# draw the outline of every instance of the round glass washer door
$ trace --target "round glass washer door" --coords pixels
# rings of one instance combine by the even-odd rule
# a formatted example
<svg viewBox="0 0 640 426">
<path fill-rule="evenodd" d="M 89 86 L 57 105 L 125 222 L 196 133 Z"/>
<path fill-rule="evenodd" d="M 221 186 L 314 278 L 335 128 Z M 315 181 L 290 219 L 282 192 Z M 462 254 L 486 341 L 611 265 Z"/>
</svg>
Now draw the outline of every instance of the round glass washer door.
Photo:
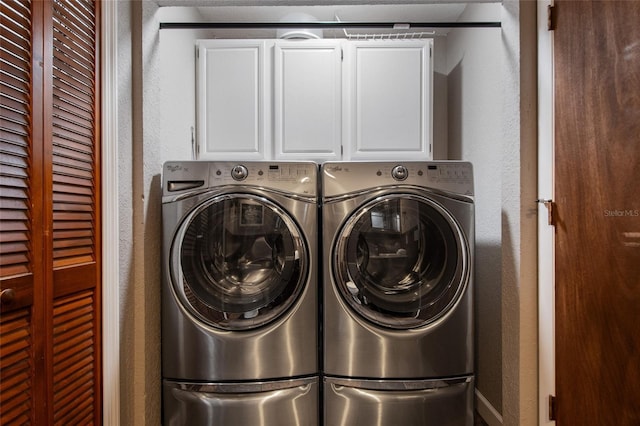
<svg viewBox="0 0 640 426">
<path fill-rule="evenodd" d="M 412 194 L 394 194 L 375 199 L 361 207 L 345 222 L 334 245 L 334 274 L 339 292 L 353 310 L 366 319 L 378 325 L 395 329 L 408 329 L 429 325 L 445 315 L 458 302 L 466 287 L 469 275 L 467 242 L 457 222 L 441 205 L 430 199 Z"/>
<path fill-rule="evenodd" d="M 297 225 L 287 213 L 274 203 L 264 198 L 248 194 L 227 194 L 210 199 L 188 215 L 179 230 L 171 251 L 173 284 L 179 302 L 196 318 L 214 327 L 225 330 L 246 330 L 256 328 L 275 320 L 292 306 L 304 288 L 308 267 L 307 251 L 303 237 Z"/>
</svg>

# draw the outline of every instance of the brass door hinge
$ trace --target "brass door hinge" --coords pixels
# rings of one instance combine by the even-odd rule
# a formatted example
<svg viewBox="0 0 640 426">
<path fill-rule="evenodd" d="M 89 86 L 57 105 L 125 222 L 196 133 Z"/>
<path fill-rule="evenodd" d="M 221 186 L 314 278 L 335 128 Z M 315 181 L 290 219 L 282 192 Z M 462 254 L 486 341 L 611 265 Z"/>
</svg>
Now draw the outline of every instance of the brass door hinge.
<svg viewBox="0 0 640 426">
<path fill-rule="evenodd" d="M 555 30 L 556 26 L 555 6 L 551 5 L 549 5 L 547 9 L 547 23 L 548 31 L 552 31 Z"/>
<path fill-rule="evenodd" d="M 553 395 L 549 395 L 549 421 L 553 421 L 557 420 L 556 416 L 557 404 L 557 400 L 555 396 Z"/>
<path fill-rule="evenodd" d="M 555 218 L 555 204 L 552 200 L 548 199 L 537 199 L 536 201 L 537 203 L 541 203 L 546 207 L 548 214 L 548 225 L 553 226 L 555 226 L 556 223 Z"/>
</svg>

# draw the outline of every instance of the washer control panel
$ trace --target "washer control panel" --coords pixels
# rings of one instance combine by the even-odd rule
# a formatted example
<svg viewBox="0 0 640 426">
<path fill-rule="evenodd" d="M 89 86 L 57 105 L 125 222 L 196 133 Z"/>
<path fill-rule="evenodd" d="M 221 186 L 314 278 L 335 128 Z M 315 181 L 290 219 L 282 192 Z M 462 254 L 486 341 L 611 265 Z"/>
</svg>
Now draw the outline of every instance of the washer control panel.
<svg viewBox="0 0 640 426">
<path fill-rule="evenodd" d="M 193 161 L 165 162 L 163 170 L 163 195 L 175 195 L 189 191 L 200 191 L 211 188 L 227 185 L 255 186 L 264 188 L 277 190 L 307 197 L 315 197 L 317 193 L 317 182 L 318 166 L 312 162 L 215 162 Z"/>
</svg>

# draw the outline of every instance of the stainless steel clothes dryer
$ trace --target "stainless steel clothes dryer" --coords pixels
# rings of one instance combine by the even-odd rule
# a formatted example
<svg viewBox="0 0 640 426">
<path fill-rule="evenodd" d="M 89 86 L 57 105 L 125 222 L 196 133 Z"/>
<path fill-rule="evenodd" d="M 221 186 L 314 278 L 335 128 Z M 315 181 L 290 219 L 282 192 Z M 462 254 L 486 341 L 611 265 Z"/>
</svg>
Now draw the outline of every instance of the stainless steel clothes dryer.
<svg viewBox="0 0 640 426">
<path fill-rule="evenodd" d="M 165 425 L 239 425 L 316 425 L 319 415 L 317 263 L 316 242 L 318 205 L 317 165 L 309 162 L 243 162 L 165 162 L 163 173 L 163 251 L 162 330 L 163 415 Z"/>
<path fill-rule="evenodd" d="M 360 424 L 393 425 L 472 425 L 474 376 L 473 355 L 473 280 L 474 228 L 473 177 L 471 164 L 464 162 L 409 162 L 405 163 L 369 162 L 328 162 L 321 167 L 324 276 L 323 303 L 324 351 L 324 420 L 326 425 L 341 426 Z"/>
</svg>

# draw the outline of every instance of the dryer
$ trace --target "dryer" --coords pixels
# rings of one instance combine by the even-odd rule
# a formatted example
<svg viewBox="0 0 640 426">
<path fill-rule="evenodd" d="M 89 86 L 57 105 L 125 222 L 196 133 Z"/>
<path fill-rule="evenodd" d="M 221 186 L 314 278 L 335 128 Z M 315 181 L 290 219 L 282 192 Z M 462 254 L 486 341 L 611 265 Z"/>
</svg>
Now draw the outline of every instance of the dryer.
<svg viewBox="0 0 640 426">
<path fill-rule="evenodd" d="M 474 209 L 472 164 L 465 162 L 327 162 L 321 166 L 323 247 L 324 419 L 326 425 L 339 426 L 358 424 L 395 425 L 472 425 L 474 384 L 473 305 Z"/>
<path fill-rule="evenodd" d="M 314 425 L 318 423 L 319 407 L 317 264 L 316 242 L 318 205 L 317 164 L 309 162 L 211 162 L 185 161 L 164 163 L 162 210 L 163 231 L 162 336 L 163 414 L 165 425 L 250 424 L 255 425 Z"/>
</svg>

